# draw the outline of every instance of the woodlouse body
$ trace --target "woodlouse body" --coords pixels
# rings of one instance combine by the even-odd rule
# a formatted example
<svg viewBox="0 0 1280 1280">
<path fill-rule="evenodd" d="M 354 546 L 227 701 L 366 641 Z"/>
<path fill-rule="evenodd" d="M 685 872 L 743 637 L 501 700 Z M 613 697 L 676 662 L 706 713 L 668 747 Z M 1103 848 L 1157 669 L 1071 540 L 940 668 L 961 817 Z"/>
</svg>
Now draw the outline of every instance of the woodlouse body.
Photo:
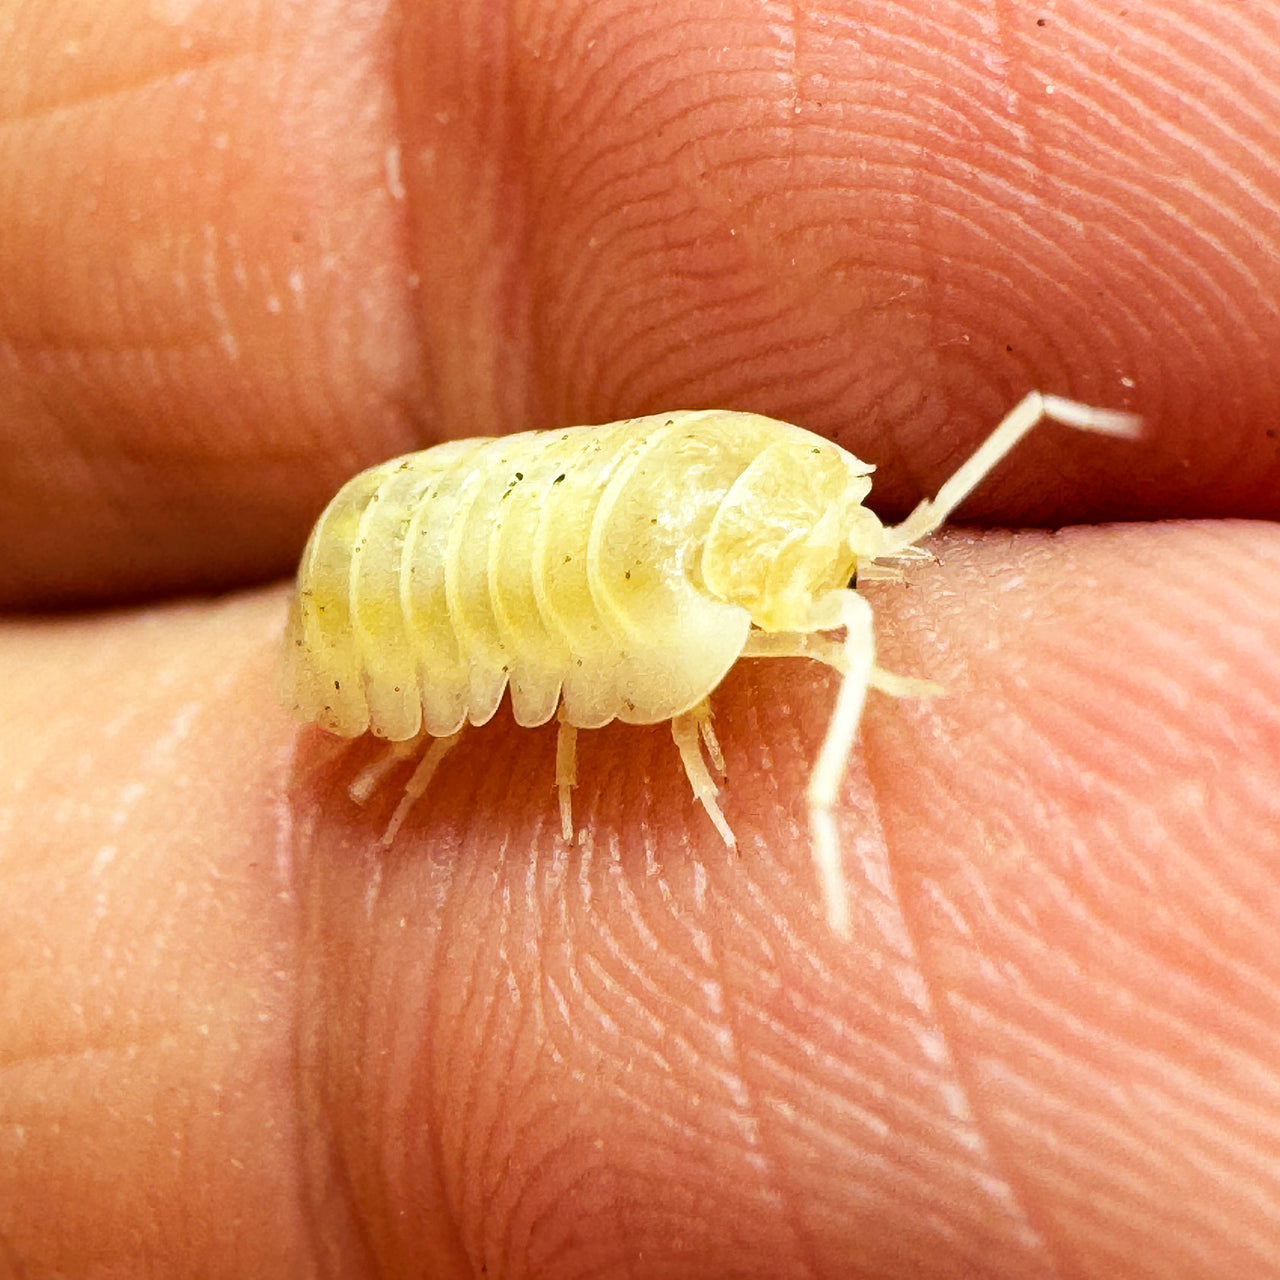
<svg viewBox="0 0 1280 1280">
<path fill-rule="evenodd" d="M 596 728 L 616 718 L 640 725 L 668 720 L 702 702 L 741 654 L 752 625 L 780 631 L 803 623 L 812 598 L 848 583 L 856 558 L 840 535 L 854 525 L 879 528 L 860 502 L 870 486 L 867 467 L 831 443 L 795 427 L 754 414 L 675 413 L 594 427 L 453 442 L 376 466 L 349 481 L 323 514 L 304 553 L 291 630 L 300 657 L 293 676 L 293 700 L 300 715 L 346 737 L 370 730 L 391 741 L 454 734 L 466 720 L 480 726 L 494 714 L 509 681 L 516 723 L 533 727 L 552 719 L 563 696 L 564 718 L 578 728 Z M 768 523 L 755 515 L 767 503 Z"/>
<path fill-rule="evenodd" d="M 381 464 L 349 480 L 323 513 L 304 552 L 289 621 L 282 672 L 283 695 L 298 716 L 345 737 L 370 731 L 391 741 L 440 738 L 411 783 L 389 836 L 464 723 L 484 724 L 509 686 L 515 721 L 533 727 L 561 715 L 557 771 L 566 839 L 572 836 L 569 799 L 574 770 L 574 731 L 614 720 L 643 724 L 669 720 L 693 789 L 728 843 L 733 842 L 698 742 L 722 768 L 706 700 L 739 656 L 808 656 L 843 672 L 840 699 L 808 789 L 815 848 L 833 926 L 848 928 L 831 811 L 869 685 L 900 694 L 928 689 L 876 668 L 870 608 L 848 582 L 883 558 L 901 556 L 938 525 L 1012 445 L 1045 415 L 1087 429 L 1129 434 L 1135 421 L 1032 392 L 939 493 L 896 528 L 887 528 L 863 505 L 874 469 L 819 435 L 760 415 L 720 411 L 675 412 L 604 425 L 451 442 Z M 842 642 L 816 634 L 845 628 Z"/>
</svg>

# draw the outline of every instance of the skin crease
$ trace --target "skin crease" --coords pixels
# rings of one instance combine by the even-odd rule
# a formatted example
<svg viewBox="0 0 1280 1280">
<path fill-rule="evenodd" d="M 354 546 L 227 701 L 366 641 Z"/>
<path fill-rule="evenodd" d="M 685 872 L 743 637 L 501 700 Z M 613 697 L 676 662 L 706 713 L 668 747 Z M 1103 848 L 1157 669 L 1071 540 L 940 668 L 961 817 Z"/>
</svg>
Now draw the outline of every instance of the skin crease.
<svg viewBox="0 0 1280 1280">
<path fill-rule="evenodd" d="M 932 6 L 926 17 L 854 4 L 767 14 L 755 4 L 469 6 L 77 4 L 0 11 L 0 407 L 4 601 L 69 611 L 0 628 L 0 1275 L 1168 1277 L 1280 1275 L 1280 973 L 1274 833 L 1280 823 L 1280 651 L 1275 265 L 1280 24 L 1258 5 Z M 390 852 L 376 845 L 396 788 L 355 809 L 344 786 L 374 750 L 290 725 L 270 693 L 284 588 L 247 589 L 291 564 L 318 506 L 355 467 L 435 439 L 712 403 L 772 413 L 826 432 L 877 464 L 877 509 L 893 515 L 935 486 L 1030 385 L 1144 413 L 1150 434 L 1136 447 L 1045 428 L 965 508 L 984 524 L 1196 517 L 1193 522 L 942 536 L 905 585 L 872 585 L 886 666 L 940 680 L 948 695 L 928 704 L 871 699 L 840 818 L 856 913 L 848 943 L 822 923 L 798 801 L 830 707 L 833 684 L 801 663 L 742 663 L 715 697 L 736 861 L 693 805 L 666 730 L 611 727 L 581 738 L 577 849 L 556 839 L 552 730 L 516 731 L 505 712 L 464 741 Z M 236 586 L 221 599 L 89 611 L 86 605 Z"/>
</svg>

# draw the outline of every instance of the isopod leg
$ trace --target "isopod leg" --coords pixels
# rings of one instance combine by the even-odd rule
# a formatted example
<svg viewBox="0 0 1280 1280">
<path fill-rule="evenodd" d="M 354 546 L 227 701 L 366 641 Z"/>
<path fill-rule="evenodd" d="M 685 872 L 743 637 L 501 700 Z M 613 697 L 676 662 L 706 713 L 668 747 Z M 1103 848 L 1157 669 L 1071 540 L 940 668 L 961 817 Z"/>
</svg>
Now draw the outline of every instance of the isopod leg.
<svg viewBox="0 0 1280 1280">
<path fill-rule="evenodd" d="M 556 779 L 559 795 L 559 805 L 563 837 L 567 844 L 572 844 L 574 839 L 571 794 L 576 782 L 576 752 L 577 728 L 563 720 L 563 711 L 558 728 L 556 751 Z"/>
<path fill-rule="evenodd" d="M 712 723 L 712 714 L 709 699 L 704 699 L 688 713 L 696 719 L 702 741 L 713 766 L 723 776 L 726 771 L 724 756 Z"/>
<path fill-rule="evenodd" d="M 923 699 L 944 695 L 945 689 L 935 682 L 921 678 L 901 675 L 876 666 L 871 671 L 868 683 L 870 687 L 894 697 Z"/>
<path fill-rule="evenodd" d="M 841 611 L 846 631 L 844 645 L 845 669 L 832 717 L 808 782 L 807 793 L 813 856 L 827 910 L 828 921 L 834 931 L 848 937 L 850 930 L 850 906 L 833 811 L 859 728 L 867 690 L 875 670 L 873 616 L 869 603 L 855 591 L 841 592 Z"/>
<path fill-rule="evenodd" d="M 420 745 L 419 738 L 389 744 L 387 750 L 377 759 L 360 770 L 348 787 L 348 795 L 353 802 L 363 806 L 391 769 L 417 751 Z"/>
<path fill-rule="evenodd" d="M 404 793 L 382 837 L 381 843 L 385 846 L 390 845 L 416 802 L 426 791 L 439 765 L 461 738 L 460 731 L 450 736 L 434 739 L 405 785 Z"/>
<path fill-rule="evenodd" d="M 807 657 L 841 671 L 844 669 L 844 648 L 843 643 L 819 632 L 768 632 L 753 629 L 748 635 L 740 656 L 746 658 Z"/>
<path fill-rule="evenodd" d="M 848 667 L 846 642 L 820 633 L 752 632 L 743 651 L 742 657 L 804 657 L 821 663 L 844 675 Z M 941 685 L 928 680 L 898 674 L 873 665 L 868 682 L 870 687 L 894 697 L 928 698 L 940 695 L 945 692 Z"/>
<path fill-rule="evenodd" d="M 679 751 L 686 775 L 696 797 L 702 805 L 728 847 L 736 849 L 736 840 L 717 802 L 717 787 L 708 770 L 702 754 L 702 742 L 706 731 L 702 727 L 704 723 L 709 727 L 709 709 L 704 702 L 691 711 L 674 717 L 671 722 L 673 739 Z M 718 768 L 723 766 L 723 757 L 719 756 Z M 715 755 L 720 756 L 717 742 Z"/>
</svg>

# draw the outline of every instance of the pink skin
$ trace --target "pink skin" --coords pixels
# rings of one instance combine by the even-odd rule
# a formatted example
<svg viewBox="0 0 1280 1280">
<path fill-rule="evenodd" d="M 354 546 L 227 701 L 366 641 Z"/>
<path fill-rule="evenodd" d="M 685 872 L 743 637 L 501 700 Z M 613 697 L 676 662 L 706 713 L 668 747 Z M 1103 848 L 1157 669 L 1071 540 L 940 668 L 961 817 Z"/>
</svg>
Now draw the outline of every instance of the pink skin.
<svg viewBox="0 0 1280 1280">
<path fill-rule="evenodd" d="M 557 840 L 553 729 L 517 731 L 505 713 L 464 740 L 389 854 L 376 845 L 395 789 L 356 810 L 343 788 L 371 751 L 290 724 L 269 690 L 284 589 L 4 624 L 0 648 L 0 1274 L 456 1276 L 1280 1276 L 1280 879 L 1280 536 L 1266 523 L 1280 508 L 1275 312 L 1280 25 L 1266 6 L 1211 3 L 878 6 L 768 13 L 760 4 L 408 5 L 385 19 L 369 6 L 81 3 L 14 5 L 0 50 L 0 258 L 2 598 L 12 606 L 78 605 L 249 584 L 285 571 L 322 499 L 356 466 L 442 437 L 712 403 L 773 413 L 824 431 L 877 464 L 876 509 L 892 517 L 935 486 L 1030 385 L 1145 414 L 1151 432 L 1138 447 L 1042 428 L 966 508 L 984 523 L 1198 516 L 1199 522 L 943 536 L 906 586 L 871 585 L 886 665 L 945 685 L 932 704 L 870 700 L 840 819 L 856 913 L 849 942 L 826 929 L 809 864 L 801 792 L 831 704 L 832 680 L 802 662 L 742 664 L 714 699 L 740 856 L 732 861 L 690 795 L 665 728 L 582 734 L 575 810 L 585 843 L 570 852 Z"/>
</svg>

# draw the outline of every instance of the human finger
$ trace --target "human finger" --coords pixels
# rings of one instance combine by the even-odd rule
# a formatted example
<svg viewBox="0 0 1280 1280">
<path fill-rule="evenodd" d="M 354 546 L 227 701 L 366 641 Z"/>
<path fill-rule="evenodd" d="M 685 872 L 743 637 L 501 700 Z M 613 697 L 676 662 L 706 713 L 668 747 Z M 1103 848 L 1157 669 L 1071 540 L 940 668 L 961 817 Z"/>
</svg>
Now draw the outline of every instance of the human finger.
<svg viewBox="0 0 1280 1280">
<path fill-rule="evenodd" d="M 984 29 L 968 10 L 821 10 L 780 25 L 751 5 L 641 11 L 547 1 L 508 13 L 411 6 L 400 26 L 314 9 L 247 26 L 235 4 L 171 15 L 170 25 L 127 5 L 118 16 L 138 37 L 96 46 L 97 17 L 77 42 L 31 18 L 6 53 L 40 74 L 7 77 L 13 162 L 4 248 L 11 357 L 3 415 L 10 426 L 1 532 L 25 549 L 4 568 L 8 602 L 62 602 L 229 584 L 287 571 L 322 500 L 357 465 L 445 435 L 492 433 L 707 403 L 762 410 L 829 433 L 880 467 L 875 502 L 892 515 L 929 490 L 1030 385 L 1144 413 L 1151 427 L 1140 455 L 1047 431 L 972 501 L 979 519 L 1057 522 L 1162 515 L 1273 515 L 1279 457 L 1273 435 L 1275 135 L 1267 96 L 1280 46 L 1267 13 L 1211 0 L 1131 6 L 1113 15 L 1082 3 Z M 165 121 L 193 115 L 205 124 L 175 135 Z M 179 187 L 147 174 L 194 174 Z"/>
<path fill-rule="evenodd" d="M 771 1273 L 1028 1276 L 1068 1266 L 1084 1276 L 1154 1266 L 1201 1276 L 1275 1270 L 1274 1136 L 1270 847 L 1275 824 L 1275 540 L 1262 525 L 950 537 L 908 585 L 875 589 L 883 661 L 947 686 L 933 704 L 873 699 L 838 817 L 856 918 L 849 941 L 827 929 L 804 833 L 803 787 L 830 708 L 831 686 L 805 661 L 741 663 L 715 702 L 727 767 L 722 800 L 741 844 L 732 859 L 692 798 L 666 731 L 615 727 L 581 737 L 576 847 L 557 838 L 553 731 L 519 730 L 501 716 L 458 747 L 389 850 L 379 843 L 399 774 L 362 810 L 346 793 L 368 750 L 296 733 L 270 699 L 280 603 L 269 595 L 3 630 L 5 658 L 41 678 L 0 689 L 6 786 L 3 1131 L 10 1143 L 0 1236 L 30 1272 L 104 1259 L 164 1258 L 172 1270 L 277 1268 L 323 1252 L 354 1274 L 458 1274 L 663 1266 L 719 1276 L 748 1254 Z"/>
</svg>

